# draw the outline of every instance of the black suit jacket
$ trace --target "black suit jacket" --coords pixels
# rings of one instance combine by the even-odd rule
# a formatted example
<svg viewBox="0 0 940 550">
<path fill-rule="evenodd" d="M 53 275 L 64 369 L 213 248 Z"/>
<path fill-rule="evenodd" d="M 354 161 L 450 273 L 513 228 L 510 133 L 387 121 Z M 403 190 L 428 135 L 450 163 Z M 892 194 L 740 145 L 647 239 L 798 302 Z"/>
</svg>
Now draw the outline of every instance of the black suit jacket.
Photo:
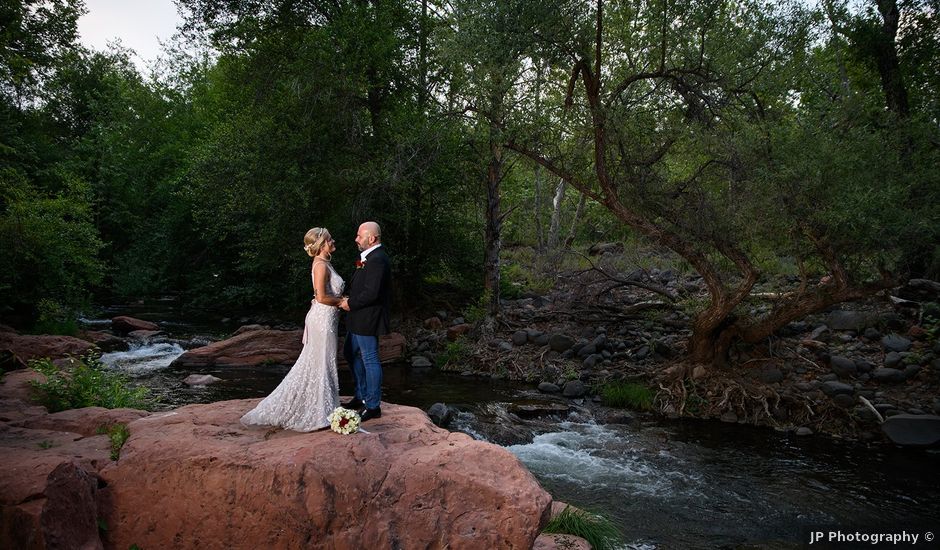
<svg viewBox="0 0 940 550">
<path fill-rule="evenodd" d="M 391 271 L 390 261 L 383 245 L 368 254 L 364 266 L 355 270 L 351 279 L 348 294 L 349 311 L 346 322 L 347 331 L 355 334 L 377 336 L 389 333 L 389 322 Z"/>
</svg>

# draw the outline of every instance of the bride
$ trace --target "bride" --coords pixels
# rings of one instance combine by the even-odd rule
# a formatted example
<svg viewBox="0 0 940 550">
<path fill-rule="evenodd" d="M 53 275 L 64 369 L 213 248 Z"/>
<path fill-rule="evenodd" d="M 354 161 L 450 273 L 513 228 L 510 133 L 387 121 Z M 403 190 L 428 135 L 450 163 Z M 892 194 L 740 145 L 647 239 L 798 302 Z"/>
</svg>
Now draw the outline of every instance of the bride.
<svg viewBox="0 0 940 550">
<path fill-rule="evenodd" d="M 304 248 L 309 256 L 313 257 L 312 270 L 314 298 L 305 319 L 302 351 L 292 368 L 274 391 L 240 419 L 244 425 L 270 425 L 301 432 L 312 431 L 329 426 L 328 416 L 339 404 L 339 388 L 337 370 L 337 329 L 340 307 L 345 299 L 341 294 L 345 283 L 329 263 L 336 244 L 326 228 L 312 228 L 304 236 Z"/>
</svg>

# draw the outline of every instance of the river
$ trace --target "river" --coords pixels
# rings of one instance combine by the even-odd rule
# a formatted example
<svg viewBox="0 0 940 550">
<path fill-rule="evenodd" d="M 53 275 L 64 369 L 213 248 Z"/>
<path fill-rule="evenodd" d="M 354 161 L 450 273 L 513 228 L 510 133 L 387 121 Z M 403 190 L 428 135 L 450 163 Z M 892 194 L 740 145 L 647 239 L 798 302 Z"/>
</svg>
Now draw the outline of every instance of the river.
<svg viewBox="0 0 940 550">
<path fill-rule="evenodd" d="M 451 428 L 500 444 L 518 457 L 556 499 L 600 513 L 611 519 L 624 535 L 624 548 L 645 549 L 698 548 L 802 548 L 811 531 L 839 528 L 845 532 L 940 528 L 940 452 L 864 445 L 716 422 L 665 419 L 641 414 L 627 424 L 605 425 L 594 422 L 591 402 L 583 403 L 565 418 L 522 419 L 508 411 L 513 403 L 547 398 L 528 386 L 390 364 L 385 370 L 383 399 L 424 409 L 440 401 L 460 411 Z M 209 341 L 187 326 L 183 339 L 141 344 L 130 351 L 105 354 L 102 362 L 152 389 L 167 407 L 264 396 L 277 385 L 288 369 L 275 367 L 199 370 L 223 380 L 207 387 L 187 387 L 181 380 L 193 372 L 169 368 L 170 362 L 187 348 Z M 344 391 L 352 386 L 346 370 L 339 377 Z"/>
</svg>

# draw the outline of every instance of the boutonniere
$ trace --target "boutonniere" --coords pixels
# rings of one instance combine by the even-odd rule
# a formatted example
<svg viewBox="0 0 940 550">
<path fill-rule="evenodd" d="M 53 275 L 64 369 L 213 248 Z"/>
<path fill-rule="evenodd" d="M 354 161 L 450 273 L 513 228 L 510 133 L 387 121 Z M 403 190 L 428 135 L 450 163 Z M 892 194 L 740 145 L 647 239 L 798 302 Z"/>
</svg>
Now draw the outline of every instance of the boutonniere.
<svg viewBox="0 0 940 550">
<path fill-rule="evenodd" d="M 366 262 L 362 260 L 357 260 L 355 264 L 357 270 L 363 268 Z"/>
</svg>

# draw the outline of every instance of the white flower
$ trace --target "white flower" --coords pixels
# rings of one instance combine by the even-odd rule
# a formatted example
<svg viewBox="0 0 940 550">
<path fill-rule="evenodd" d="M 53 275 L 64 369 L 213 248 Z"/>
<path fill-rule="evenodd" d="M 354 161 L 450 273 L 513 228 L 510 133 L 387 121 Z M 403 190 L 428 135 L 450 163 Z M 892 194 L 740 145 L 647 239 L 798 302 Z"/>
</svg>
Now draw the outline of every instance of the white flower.
<svg viewBox="0 0 940 550">
<path fill-rule="evenodd" d="M 328 417 L 332 430 L 343 435 L 348 435 L 359 430 L 360 418 L 357 412 L 341 407 L 337 407 Z"/>
</svg>

